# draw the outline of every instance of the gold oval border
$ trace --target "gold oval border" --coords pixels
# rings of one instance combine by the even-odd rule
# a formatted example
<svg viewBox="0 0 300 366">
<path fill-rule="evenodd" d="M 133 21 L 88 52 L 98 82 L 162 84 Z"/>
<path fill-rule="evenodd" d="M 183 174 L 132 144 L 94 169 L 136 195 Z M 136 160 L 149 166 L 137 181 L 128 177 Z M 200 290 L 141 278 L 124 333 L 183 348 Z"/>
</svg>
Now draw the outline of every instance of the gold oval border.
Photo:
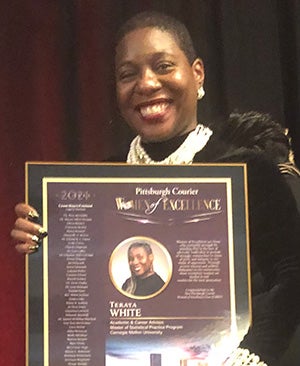
<svg viewBox="0 0 300 366">
<path fill-rule="evenodd" d="M 143 300 L 152 298 L 156 296 L 162 292 L 168 285 L 172 277 L 173 267 L 172 259 L 170 254 L 166 247 L 156 240 L 150 237 L 142 236 L 134 236 L 124 240 L 117 245 L 113 251 L 110 257 L 109 264 L 109 276 L 111 281 L 116 289 L 121 293 L 127 297 L 134 299 Z M 168 265 L 168 273 L 167 278 L 164 285 L 156 292 L 150 295 L 146 296 L 137 296 L 130 294 L 123 290 L 119 286 L 114 279 L 113 276 L 112 270 L 114 258 L 121 247 L 128 246 L 137 241 L 145 242 L 158 247 L 165 257 Z"/>
</svg>

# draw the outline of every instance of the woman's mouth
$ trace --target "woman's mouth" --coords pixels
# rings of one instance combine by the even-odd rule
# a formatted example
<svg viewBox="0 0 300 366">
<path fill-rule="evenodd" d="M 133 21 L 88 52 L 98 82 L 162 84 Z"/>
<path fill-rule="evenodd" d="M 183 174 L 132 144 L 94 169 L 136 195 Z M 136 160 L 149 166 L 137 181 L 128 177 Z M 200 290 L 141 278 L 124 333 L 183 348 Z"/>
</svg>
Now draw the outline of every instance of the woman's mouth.
<svg viewBox="0 0 300 366">
<path fill-rule="evenodd" d="M 140 268 L 142 267 L 138 266 L 133 268 L 134 272 L 138 272 L 142 269 Z"/>
<path fill-rule="evenodd" d="M 170 102 L 169 102 L 163 101 L 165 102 L 158 102 L 140 106 L 137 108 L 141 115 L 144 119 L 156 119 L 160 118 L 164 116 L 170 104 Z"/>
</svg>

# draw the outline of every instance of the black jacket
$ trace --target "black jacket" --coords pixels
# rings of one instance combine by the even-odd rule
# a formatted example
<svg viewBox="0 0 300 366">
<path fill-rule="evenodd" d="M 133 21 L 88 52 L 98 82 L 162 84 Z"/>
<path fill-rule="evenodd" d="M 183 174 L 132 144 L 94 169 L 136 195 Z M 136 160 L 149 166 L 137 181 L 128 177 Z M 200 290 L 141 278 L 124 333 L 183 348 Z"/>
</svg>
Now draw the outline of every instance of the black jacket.
<svg viewBox="0 0 300 366">
<path fill-rule="evenodd" d="M 253 324 L 241 345 L 260 356 L 262 360 L 270 366 L 277 365 L 288 345 L 299 320 L 300 305 L 300 220 L 294 197 L 288 185 L 275 164 L 266 159 L 262 153 L 258 153 L 242 148 L 237 149 L 227 144 L 223 135 L 214 134 L 204 149 L 195 156 L 194 162 L 243 162 L 247 163 L 250 239 L 252 283 L 253 317 Z"/>
<path fill-rule="evenodd" d="M 226 142 L 226 129 L 224 133 L 220 132 L 214 133 L 203 150 L 196 154 L 194 162 L 204 163 L 239 162 L 247 163 L 248 181 L 249 211 L 250 241 L 251 259 L 253 324 L 240 346 L 248 349 L 257 355 L 270 366 L 278 365 L 294 333 L 299 319 L 300 305 L 300 220 L 295 200 L 289 186 L 281 175 L 276 165 L 269 161 L 264 155 L 245 148 L 237 148 Z M 113 161 L 125 161 L 124 157 Z"/>
</svg>

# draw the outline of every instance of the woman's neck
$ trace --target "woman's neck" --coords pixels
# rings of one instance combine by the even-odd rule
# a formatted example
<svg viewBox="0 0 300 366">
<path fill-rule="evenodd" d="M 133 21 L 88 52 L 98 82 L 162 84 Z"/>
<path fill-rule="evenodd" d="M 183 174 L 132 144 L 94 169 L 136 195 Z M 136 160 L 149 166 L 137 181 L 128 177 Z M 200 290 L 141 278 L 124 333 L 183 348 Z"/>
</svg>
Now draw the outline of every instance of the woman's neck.
<svg viewBox="0 0 300 366">
<path fill-rule="evenodd" d="M 159 142 L 142 142 L 141 144 L 147 153 L 151 158 L 152 159 L 156 161 L 160 161 L 164 159 L 170 155 L 176 150 L 179 148 L 179 147 L 184 141 L 188 135 L 191 131 L 183 135 L 177 136 L 165 141 Z"/>
</svg>

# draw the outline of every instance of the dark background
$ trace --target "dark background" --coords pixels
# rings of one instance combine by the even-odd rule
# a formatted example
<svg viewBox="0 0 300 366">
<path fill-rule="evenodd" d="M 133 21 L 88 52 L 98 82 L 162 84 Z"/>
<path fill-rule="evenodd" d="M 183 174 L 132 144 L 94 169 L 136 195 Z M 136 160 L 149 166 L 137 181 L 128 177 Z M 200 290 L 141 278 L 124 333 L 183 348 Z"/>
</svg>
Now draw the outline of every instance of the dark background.
<svg viewBox="0 0 300 366">
<path fill-rule="evenodd" d="M 297 161 L 300 163 L 300 10 L 300 2 L 296 0 L 190 0 L 156 0 L 152 1 L 128 0 L 5 0 L 0 3 L 0 114 L 1 138 L 0 150 L 1 240 L 1 252 L 0 365 L 19 366 L 25 363 L 24 349 L 25 312 L 24 299 L 24 257 L 15 253 L 9 235 L 14 219 L 13 206 L 24 199 L 24 161 L 50 161 L 63 160 L 100 161 L 125 148 L 128 144 L 130 133 L 118 115 L 114 98 L 113 55 L 113 39 L 118 26 L 127 18 L 141 10 L 156 9 L 178 17 L 188 26 L 199 54 L 203 59 L 206 67 L 205 98 L 199 103 L 199 119 L 202 123 L 215 121 L 235 109 L 242 111 L 253 110 L 270 113 L 277 121 L 290 129 Z"/>
</svg>

